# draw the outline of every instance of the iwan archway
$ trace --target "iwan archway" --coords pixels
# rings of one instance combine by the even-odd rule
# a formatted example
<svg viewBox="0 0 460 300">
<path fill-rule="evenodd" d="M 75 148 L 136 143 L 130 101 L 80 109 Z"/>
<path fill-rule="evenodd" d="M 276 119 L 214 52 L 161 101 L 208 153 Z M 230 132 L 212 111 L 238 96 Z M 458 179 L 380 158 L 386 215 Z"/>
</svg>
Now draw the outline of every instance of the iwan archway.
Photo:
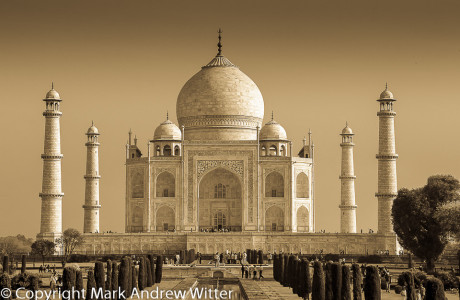
<svg viewBox="0 0 460 300">
<path fill-rule="evenodd" d="M 217 230 L 242 231 L 242 221 L 243 217 L 242 210 L 242 187 L 239 178 L 232 172 L 226 169 L 220 167 L 211 171 L 204 175 L 199 184 L 198 210 L 199 220 L 199 230 Z"/>
</svg>

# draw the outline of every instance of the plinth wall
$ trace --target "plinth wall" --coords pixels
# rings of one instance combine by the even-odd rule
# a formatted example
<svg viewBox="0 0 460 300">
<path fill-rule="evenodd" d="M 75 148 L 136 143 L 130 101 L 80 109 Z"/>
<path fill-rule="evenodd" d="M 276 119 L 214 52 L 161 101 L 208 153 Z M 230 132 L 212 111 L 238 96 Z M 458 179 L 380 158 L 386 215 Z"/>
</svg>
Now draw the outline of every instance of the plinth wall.
<svg viewBox="0 0 460 300">
<path fill-rule="evenodd" d="M 346 254 L 375 254 L 379 252 L 388 250 L 390 254 L 396 254 L 399 250 L 395 234 L 353 234 L 331 233 L 244 233 L 240 232 L 236 233 L 200 233 L 112 233 L 84 234 L 84 244 L 77 249 L 75 253 L 84 254 L 102 254 L 167 253 L 187 249 L 193 249 L 204 254 L 226 251 L 241 252 L 247 249 L 261 249 L 265 252 L 270 251 L 314 254 L 321 251 L 325 254 L 330 253 L 338 253 L 342 251 Z"/>
</svg>

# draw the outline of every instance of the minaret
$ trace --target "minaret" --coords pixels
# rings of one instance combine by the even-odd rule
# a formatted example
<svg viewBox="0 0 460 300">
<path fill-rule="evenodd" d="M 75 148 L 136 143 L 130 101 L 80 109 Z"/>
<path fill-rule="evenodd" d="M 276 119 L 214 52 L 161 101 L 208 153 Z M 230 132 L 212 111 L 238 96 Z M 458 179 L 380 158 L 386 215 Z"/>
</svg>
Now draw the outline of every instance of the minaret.
<svg viewBox="0 0 460 300">
<path fill-rule="evenodd" d="M 99 183 L 100 177 L 99 170 L 98 151 L 99 145 L 98 139 L 99 135 L 98 130 L 92 122 L 92 126 L 88 130 L 86 134 L 87 136 L 87 142 L 84 144 L 87 148 L 87 155 L 86 174 L 84 177 L 86 182 L 85 191 L 85 204 L 83 205 L 84 211 L 84 233 L 99 233 L 99 210 L 101 206 L 99 202 Z"/>
<path fill-rule="evenodd" d="M 353 140 L 353 133 L 350 127 L 346 123 L 346 127 L 342 130 L 342 141 L 340 145 L 342 149 L 342 154 L 341 173 L 340 177 L 341 183 L 341 203 L 339 206 L 341 213 L 341 233 L 356 233 L 356 210 L 357 206 L 355 204 L 355 189 L 354 182 L 356 178 L 354 174 L 353 149 L 354 145 Z"/>
<path fill-rule="evenodd" d="M 395 152 L 395 142 L 394 119 L 396 114 L 393 110 L 393 104 L 396 100 L 393 98 L 393 94 L 389 91 L 387 85 L 385 89 L 381 94 L 378 100 L 380 107 L 380 111 L 376 114 L 379 118 L 379 153 L 375 156 L 378 160 L 378 191 L 376 194 L 378 201 L 378 233 L 382 234 L 393 233 L 393 228 L 391 216 L 393 201 L 397 195 L 397 185 L 396 162 L 398 156 Z"/>
<path fill-rule="evenodd" d="M 44 153 L 40 156 L 43 160 L 42 192 L 39 194 L 41 198 L 41 215 L 40 232 L 37 236 L 38 239 L 45 239 L 54 241 L 62 235 L 62 199 L 64 195 L 61 189 L 61 160 L 64 156 L 61 154 L 60 139 L 60 118 L 62 114 L 59 109 L 61 100 L 59 95 L 52 84 L 52 89 L 46 94 L 45 103 L 45 111 L 42 113 L 45 118 L 45 126 Z"/>
</svg>

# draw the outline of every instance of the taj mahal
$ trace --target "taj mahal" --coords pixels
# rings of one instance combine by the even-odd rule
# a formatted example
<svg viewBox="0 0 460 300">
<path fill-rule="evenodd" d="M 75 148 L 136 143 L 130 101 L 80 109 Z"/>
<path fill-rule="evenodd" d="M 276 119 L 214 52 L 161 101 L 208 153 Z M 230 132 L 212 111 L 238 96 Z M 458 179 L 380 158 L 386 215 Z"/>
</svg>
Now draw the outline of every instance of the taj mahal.
<svg viewBox="0 0 460 300">
<path fill-rule="evenodd" d="M 392 203 L 397 194 L 395 139 L 393 106 L 396 101 L 387 87 L 378 97 L 377 114 L 379 119 L 378 190 L 375 195 L 378 202 L 378 231 L 374 233 L 357 233 L 356 224 L 355 177 L 353 159 L 353 131 L 347 124 L 340 133 L 338 143 L 342 149 L 341 180 L 341 193 L 337 203 L 341 218 L 340 233 L 318 233 L 315 229 L 315 155 L 311 132 L 306 129 L 307 134 L 300 149 L 294 149 L 286 130 L 275 119 L 272 112 L 270 122 L 264 124 L 264 99 L 256 84 L 235 65 L 223 55 L 220 32 L 218 50 L 215 57 L 185 83 L 178 95 L 176 105 L 177 125 L 167 118 L 154 130 L 153 137 L 141 145 L 147 145 L 147 153 L 142 153 L 137 139 L 130 130 L 124 159 L 126 167 L 125 233 L 100 233 L 99 228 L 99 217 L 104 199 L 99 200 L 99 130 L 92 124 L 87 131 L 87 156 L 85 180 L 84 218 L 83 222 L 84 244 L 77 249 L 79 253 L 95 254 L 112 253 L 138 253 L 190 249 L 205 253 L 228 250 L 239 251 L 249 248 L 284 252 L 371 254 L 381 250 L 395 254 L 399 250 L 395 235 L 392 230 L 391 215 Z M 62 235 L 62 205 L 64 196 L 61 187 L 60 116 L 61 97 L 54 87 L 45 96 L 45 138 L 43 158 L 43 182 L 41 196 L 41 224 L 38 238 L 55 239 Z"/>
</svg>

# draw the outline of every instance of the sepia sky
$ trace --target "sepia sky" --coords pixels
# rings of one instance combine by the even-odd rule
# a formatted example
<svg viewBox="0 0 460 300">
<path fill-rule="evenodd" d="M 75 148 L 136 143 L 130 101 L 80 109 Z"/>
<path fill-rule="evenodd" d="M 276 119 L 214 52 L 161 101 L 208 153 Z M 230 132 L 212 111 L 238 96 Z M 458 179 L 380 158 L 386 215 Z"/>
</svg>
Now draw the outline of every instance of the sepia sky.
<svg viewBox="0 0 460 300">
<path fill-rule="evenodd" d="M 53 80 L 63 100 L 61 121 L 63 201 L 63 228 L 83 228 L 84 179 L 86 158 L 85 133 L 93 119 L 101 134 L 100 160 L 101 184 L 101 231 L 124 232 L 125 194 L 125 145 L 130 127 L 137 136 L 143 152 L 157 125 L 165 120 L 166 110 L 176 125 L 175 108 L 177 96 L 183 84 L 216 54 L 217 28 L 223 28 L 223 53 L 258 85 L 265 100 L 265 124 L 273 110 L 276 121 L 283 125 L 297 153 L 309 128 L 313 131 L 316 154 L 316 230 L 339 231 L 340 173 L 340 133 L 347 120 L 355 135 L 355 154 L 357 229 L 377 229 L 377 163 L 378 139 L 377 98 L 387 82 L 396 99 L 396 136 L 398 187 L 415 187 L 424 185 L 428 176 L 435 174 L 451 174 L 460 179 L 460 90 L 460 1 L 327 1 L 222 1 L 113 1 L 26 1 L 0 1 L 0 89 L 2 142 L 1 146 L 0 201 L 1 209 L 0 236 L 21 233 L 33 238 L 39 232 L 43 142 L 44 132 L 43 99 Z"/>
</svg>

